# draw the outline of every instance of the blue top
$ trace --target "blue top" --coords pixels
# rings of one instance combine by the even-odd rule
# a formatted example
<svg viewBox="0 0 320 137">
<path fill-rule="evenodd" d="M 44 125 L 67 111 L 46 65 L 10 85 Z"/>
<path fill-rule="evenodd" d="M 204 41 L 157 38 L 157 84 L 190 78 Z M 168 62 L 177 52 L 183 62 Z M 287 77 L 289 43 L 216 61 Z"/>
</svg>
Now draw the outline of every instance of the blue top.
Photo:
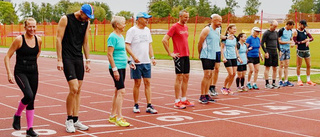
<svg viewBox="0 0 320 137">
<path fill-rule="evenodd" d="M 280 29 L 278 33 L 278 37 L 282 38 L 281 39 L 281 41 L 286 42 L 290 41 L 292 36 L 292 30 L 288 30 L 284 28 L 283 28 L 281 29 Z M 280 44 L 280 49 L 290 49 L 290 44 Z"/>
<path fill-rule="evenodd" d="M 220 34 L 215 31 L 210 25 L 209 27 L 210 31 L 202 45 L 202 49 L 200 54 L 200 58 L 215 60 L 216 58 L 216 47 L 221 47 L 219 46 L 220 40 Z"/>
<path fill-rule="evenodd" d="M 215 38 L 214 42 L 215 42 L 214 48 L 215 46 L 215 51 L 217 52 L 221 52 L 220 41 L 221 27 L 218 27 L 220 28 L 215 28 L 217 29 L 213 30 L 214 32 Z"/>
<path fill-rule="evenodd" d="M 237 44 L 237 40 L 235 37 L 234 39 L 230 40 L 232 39 L 226 39 L 225 41 L 221 41 L 225 44 L 224 51 L 224 57 L 227 59 L 235 59 L 237 58 L 235 49 Z"/>
<path fill-rule="evenodd" d="M 109 37 L 107 41 L 108 47 L 113 47 L 114 49 L 113 53 L 113 57 L 115 64 L 118 69 L 125 69 L 127 64 L 127 56 L 125 48 L 125 42 L 123 36 L 119 37 L 119 36 L 112 32 L 109 36 Z M 109 69 L 111 69 L 111 65 L 109 63 Z"/>
<path fill-rule="evenodd" d="M 254 38 L 252 35 L 248 37 L 246 41 L 247 44 L 249 44 L 249 47 L 252 47 L 252 49 L 248 51 L 247 56 L 250 57 L 259 57 L 260 40 L 260 38 L 258 37 Z"/>
<path fill-rule="evenodd" d="M 242 63 L 241 64 L 238 60 L 237 65 L 246 65 L 247 63 L 247 46 L 244 42 L 241 46 L 241 44 L 242 43 L 238 42 L 238 50 L 240 59 L 244 62 Z"/>
</svg>

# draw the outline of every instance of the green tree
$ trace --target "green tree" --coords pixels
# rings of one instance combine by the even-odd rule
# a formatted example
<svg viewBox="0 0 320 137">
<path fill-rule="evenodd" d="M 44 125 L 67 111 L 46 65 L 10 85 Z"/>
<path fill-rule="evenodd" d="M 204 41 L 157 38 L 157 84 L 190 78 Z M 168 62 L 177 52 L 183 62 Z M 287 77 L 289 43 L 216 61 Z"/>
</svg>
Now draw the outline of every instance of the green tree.
<svg viewBox="0 0 320 137">
<path fill-rule="evenodd" d="M 180 0 L 180 5 L 185 9 L 188 7 L 196 7 L 197 5 L 197 1 L 195 0 Z"/>
<path fill-rule="evenodd" d="M 8 2 L 0 1 L 0 23 L 10 24 L 13 23 L 17 24 L 18 22 L 18 16 L 16 14 L 13 6 L 12 3 Z"/>
<path fill-rule="evenodd" d="M 305 13 L 313 13 L 317 10 L 316 7 L 316 1 L 314 0 L 292 0 L 293 4 L 292 6 L 291 4 L 291 10 L 290 8 L 289 13 L 294 13 L 295 11 L 296 8 L 298 12 Z"/>
<path fill-rule="evenodd" d="M 216 5 L 213 5 L 212 10 L 212 14 L 221 14 L 221 11 L 222 9 Z"/>
<path fill-rule="evenodd" d="M 230 13 L 234 14 L 235 12 L 235 8 L 239 8 L 240 6 L 237 4 L 239 3 L 234 0 L 225 0 L 227 7 Z"/>
<path fill-rule="evenodd" d="M 132 12 L 128 11 L 125 11 L 123 10 L 115 14 L 118 16 L 123 16 L 126 20 L 131 19 L 134 14 Z"/>
<path fill-rule="evenodd" d="M 245 15 L 255 15 L 258 11 L 258 9 L 261 4 L 262 3 L 258 0 L 247 0 L 246 3 L 245 8 L 244 6 L 244 11 Z"/>
<path fill-rule="evenodd" d="M 155 17 L 167 17 L 169 14 L 171 10 L 171 8 L 169 4 L 167 2 L 163 1 L 157 1 L 159 2 L 155 2 L 151 5 L 149 10 L 151 15 L 153 15 Z"/>
<path fill-rule="evenodd" d="M 221 10 L 220 15 L 223 16 L 228 14 L 229 10 L 229 9 L 230 8 L 226 7 L 222 9 Z"/>
<path fill-rule="evenodd" d="M 43 3 L 45 2 L 41 3 L 40 10 L 40 15 L 42 19 L 41 22 L 47 21 L 45 22 L 51 22 L 52 20 L 53 10 L 53 6 L 49 3 Z"/>
<path fill-rule="evenodd" d="M 199 0 L 198 6 L 197 8 L 198 10 L 198 14 L 199 16 L 210 17 L 210 15 L 213 13 L 210 13 L 211 9 L 211 6 L 209 1 L 207 0 Z"/>
<path fill-rule="evenodd" d="M 38 22 L 40 22 L 42 18 L 41 17 L 39 11 L 39 5 L 38 7 L 37 3 L 33 2 L 31 2 L 31 16 Z"/>
<path fill-rule="evenodd" d="M 110 8 L 106 3 L 100 2 L 94 2 L 93 6 L 94 5 L 95 5 L 104 9 L 105 13 L 105 17 L 107 20 L 111 20 L 113 12 L 112 14 L 112 10 L 111 12 Z"/>
<path fill-rule="evenodd" d="M 198 11 L 196 7 L 192 6 L 189 6 L 184 9 L 189 12 L 189 17 L 195 17 L 197 15 Z"/>
<path fill-rule="evenodd" d="M 31 4 L 27 1 L 24 2 L 19 4 L 19 10 L 21 14 L 19 15 L 22 16 L 24 18 L 29 17 L 33 14 L 30 13 L 32 12 L 31 8 Z"/>
<path fill-rule="evenodd" d="M 178 6 L 176 6 L 171 9 L 170 15 L 173 17 L 174 17 L 178 18 L 179 16 L 179 12 L 184 8 L 180 5 Z"/>
</svg>

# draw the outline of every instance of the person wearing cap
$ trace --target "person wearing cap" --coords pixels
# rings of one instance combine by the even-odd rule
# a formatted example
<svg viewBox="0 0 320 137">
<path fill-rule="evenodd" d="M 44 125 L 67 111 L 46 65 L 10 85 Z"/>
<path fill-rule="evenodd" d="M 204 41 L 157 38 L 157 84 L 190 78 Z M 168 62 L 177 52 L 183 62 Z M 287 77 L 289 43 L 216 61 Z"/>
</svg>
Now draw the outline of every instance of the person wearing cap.
<svg viewBox="0 0 320 137">
<path fill-rule="evenodd" d="M 246 43 L 248 47 L 248 51 L 247 55 L 248 59 L 248 68 L 249 66 L 248 79 L 247 88 L 250 89 L 252 89 L 259 90 L 259 89 L 256 83 L 257 81 L 259 71 L 260 63 L 260 59 L 263 60 L 259 48 L 260 50 L 260 38 L 257 36 L 259 35 L 261 31 L 260 28 L 256 27 L 255 26 L 252 30 L 252 35 L 247 38 Z M 251 86 L 251 78 L 253 73 L 254 73 L 253 83 Z"/>
<path fill-rule="evenodd" d="M 129 53 L 130 57 L 129 63 L 135 64 L 135 69 L 130 69 L 131 79 L 134 79 L 134 83 L 133 92 L 134 103 L 133 112 L 136 113 L 140 113 L 140 111 L 138 102 L 139 98 L 139 90 L 141 83 L 141 77 L 143 78 L 143 82 L 145 87 L 145 94 L 147 103 L 146 112 L 153 114 L 157 114 L 157 110 L 155 110 L 151 104 L 151 89 L 150 85 L 151 79 L 151 63 L 156 66 L 156 63 L 152 47 L 152 37 L 150 31 L 150 29 L 146 27 L 148 23 L 148 19 L 152 17 L 145 12 L 139 12 L 136 17 L 136 25 L 132 27 L 127 31 L 125 40 L 126 46 L 126 51 Z"/>
<path fill-rule="evenodd" d="M 312 82 L 310 78 L 311 59 L 310 57 L 311 57 L 309 48 L 309 44 L 312 40 L 313 42 L 313 38 L 309 32 L 309 31 L 306 30 L 307 24 L 306 20 L 302 20 L 299 22 L 299 26 L 296 32 L 295 30 L 293 34 L 293 39 L 295 43 L 297 46 L 297 67 L 296 72 L 297 70 L 297 75 L 298 81 L 297 85 L 299 86 L 303 86 L 303 83 L 300 77 L 300 69 L 302 64 L 302 60 L 304 59 L 306 63 L 307 84 L 308 85 L 314 86 L 317 84 L 313 82 Z"/>
<path fill-rule="evenodd" d="M 276 84 L 277 73 L 278 59 L 278 50 L 280 53 L 280 48 L 278 38 L 278 34 L 276 30 L 278 23 L 276 20 L 273 20 L 270 24 L 270 28 L 263 33 L 261 44 L 263 50 L 265 54 L 265 64 L 264 62 L 265 68 L 264 74 L 265 82 L 265 88 L 272 89 L 276 89 L 280 88 L 279 85 Z M 271 66 L 273 71 L 272 76 L 272 84 L 269 84 L 269 72 Z"/>
<path fill-rule="evenodd" d="M 284 86 L 289 86 L 291 87 L 295 85 L 288 81 L 288 70 L 290 58 L 290 44 L 292 48 L 294 44 L 294 42 L 292 36 L 292 28 L 293 28 L 295 23 L 291 20 L 289 20 L 288 22 L 287 20 L 286 26 L 282 28 L 278 31 L 278 39 L 280 46 L 280 50 L 279 54 L 280 60 L 279 71 L 279 86 L 286 87 Z M 284 81 L 282 81 L 282 73 L 284 73 Z"/>
<path fill-rule="evenodd" d="M 175 93 L 175 101 L 174 108 L 178 108 L 183 109 L 187 107 L 185 106 L 194 106 L 194 102 L 189 102 L 186 97 L 189 78 L 190 66 L 189 54 L 188 37 L 188 28 L 186 24 L 189 19 L 189 13 L 185 10 L 183 10 L 179 12 L 179 22 L 178 22 L 173 25 L 172 26 L 164 37 L 162 41 L 166 51 L 167 51 L 168 55 L 172 57 L 174 61 L 175 67 L 176 78 L 174 87 Z M 174 51 L 172 52 L 170 51 L 169 46 L 169 39 L 172 37 Z"/>
<path fill-rule="evenodd" d="M 87 130 L 90 128 L 88 126 L 84 125 L 79 121 L 78 117 L 80 105 L 80 93 L 84 75 L 84 71 L 90 72 L 90 65 L 89 48 L 88 39 L 89 35 L 90 19 L 94 19 L 94 10 L 91 5 L 87 4 L 83 4 L 81 9 L 73 13 L 62 16 L 58 24 L 56 45 L 57 51 L 57 69 L 60 71 L 64 70 L 65 77 L 68 83 L 69 87 L 69 93 L 66 100 L 67 115 L 66 126 L 66 131 L 70 133 L 75 132 L 77 128 L 77 130 Z M 83 60 L 82 47 L 83 49 L 86 60 L 84 66 Z"/>
</svg>

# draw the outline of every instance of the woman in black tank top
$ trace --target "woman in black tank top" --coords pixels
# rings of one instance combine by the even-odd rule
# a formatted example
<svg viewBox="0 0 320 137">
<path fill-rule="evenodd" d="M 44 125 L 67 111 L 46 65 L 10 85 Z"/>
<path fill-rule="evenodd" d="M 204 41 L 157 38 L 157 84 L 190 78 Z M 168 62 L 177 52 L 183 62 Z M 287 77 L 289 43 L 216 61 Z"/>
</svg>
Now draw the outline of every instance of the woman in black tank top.
<svg viewBox="0 0 320 137">
<path fill-rule="evenodd" d="M 33 131 L 34 104 L 34 100 L 37 92 L 38 84 L 38 72 L 37 59 L 40 53 L 41 48 L 40 47 L 42 42 L 40 37 L 35 36 L 36 25 L 36 21 L 32 18 L 27 18 L 25 22 L 25 26 L 26 34 L 19 36 L 17 36 L 11 45 L 5 57 L 5 64 L 8 76 L 8 81 L 13 84 L 15 81 L 23 93 L 24 97 L 21 100 L 18 107 L 13 119 L 13 123 L 12 125 L 15 130 L 21 130 L 20 122 L 21 116 L 22 111 L 26 108 L 27 130 L 27 136 L 35 137 L 39 135 Z M 10 69 L 10 65 L 9 63 L 12 56 L 16 51 L 16 62 L 14 70 L 14 76 Z"/>
</svg>

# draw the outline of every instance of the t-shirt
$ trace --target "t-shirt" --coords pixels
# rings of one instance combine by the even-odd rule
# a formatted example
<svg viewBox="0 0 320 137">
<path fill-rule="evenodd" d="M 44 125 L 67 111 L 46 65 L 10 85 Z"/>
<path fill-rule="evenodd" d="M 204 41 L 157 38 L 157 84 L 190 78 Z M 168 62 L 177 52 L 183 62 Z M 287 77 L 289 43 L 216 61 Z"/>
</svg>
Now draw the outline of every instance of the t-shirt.
<svg viewBox="0 0 320 137">
<path fill-rule="evenodd" d="M 278 35 L 276 31 L 272 31 L 268 30 L 266 31 L 265 31 L 262 37 L 261 45 L 264 52 L 269 52 L 269 54 L 277 54 L 277 47 L 280 51 L 279 46 L 278 39 Z"/>
<path fill-rule="evenodd" d="M 290 41 L 292 36 L 292 30 L 288 30 L 284 28 L 281 28 L 278 33 L 278 37 L 281 38 L 281 41 L 286 42 Z M 280 48 L 283 49 L 290 49 L 290 44 L 282 44 L 278 43 L 280 44 Z"/>
<path fill-rule="evenodd" d="M 223 55 L 224 53 L 224 57 L 227 59 L 235 59 L 237 58 L 236 54 L 236 50 L 235 49 L 237 44 L 237 40 L 235 37 L 231 40 L 232 39 L 227 39 L 222 41 L 225 45 Z"/>
<path fill-rule="evenodd" d="M 180 55 L 180 57 L 189 56 L 188 38 L 188 29 L 187 25 L 182 25 L 178 23 L 176 23 L 171 27 L 167 33 L 168 36 L 172 37 L 173 42 L 173 46 L 174 50 L 173 53 L 179 53 Z"/>
<path fill-rule="evenodd" d="M 259 37 L 254 38 L 252 35 L 248 37 L 246 41 L 247 44 L 249 44 L 249 47 L 247 48 L 252 47 L 252 49 L 248 51 L 247 56 L 250 57 L 259 57 L 259 55 L 260 41 Z"/>
<path fill-rule="evenodd" d="M 241 64 L 238 60 L 237 62 L 237 65 L 243 65 L 247 64 L 247 46 L 244 42 L 241 46 L 241 44 L 239 41 L 237 45 L 238 47 L 237 46 L 238 50 L 240 59 L 244 62 L 242 63 Z"/>
<path fill-rule="evenodd" d="M 143 29 L 139 29 L 138 27 L 134 26 L 127 31 L 126 36 L 125 42 L 131 44 L 131 46 L 130 46 L 133 53 L 140 61 L 140 63 L 134 63 L 137 64 L 145 64 L 150 63 L 149 52 L 149 45 L 152 41 L 152 37 L 150 31 L 150 29 L 146 27 Z M 131 56 L 131 60 L 133 60 Z"/>
<path fill-rule="evenodd" d="M 114 47 L 113 56 L 114 61 L 117 68 L 120 69 L 125 69 L 127 64 L 127 57 L 125 47 L 125 42 L 123 36 L 119 37 L 119 36 L 112 32 L 109 36 L 108 40 L 107 41 L 108 47 Z M 109 63 L 109 69 L 111 69 L 111 65 Z"/>
<path fill-rule="evenodd" d="M 217 32 L 217 28 L 215 31 L 210 25 L 209 27 L 210 31 L 202 45 L 202 49 L 200 54 L 200 58 L 215 60 L 216 58 L 216 47 L 221 47 L 219 46 L 220 42 L 220 31 Z"/>
</svg>

